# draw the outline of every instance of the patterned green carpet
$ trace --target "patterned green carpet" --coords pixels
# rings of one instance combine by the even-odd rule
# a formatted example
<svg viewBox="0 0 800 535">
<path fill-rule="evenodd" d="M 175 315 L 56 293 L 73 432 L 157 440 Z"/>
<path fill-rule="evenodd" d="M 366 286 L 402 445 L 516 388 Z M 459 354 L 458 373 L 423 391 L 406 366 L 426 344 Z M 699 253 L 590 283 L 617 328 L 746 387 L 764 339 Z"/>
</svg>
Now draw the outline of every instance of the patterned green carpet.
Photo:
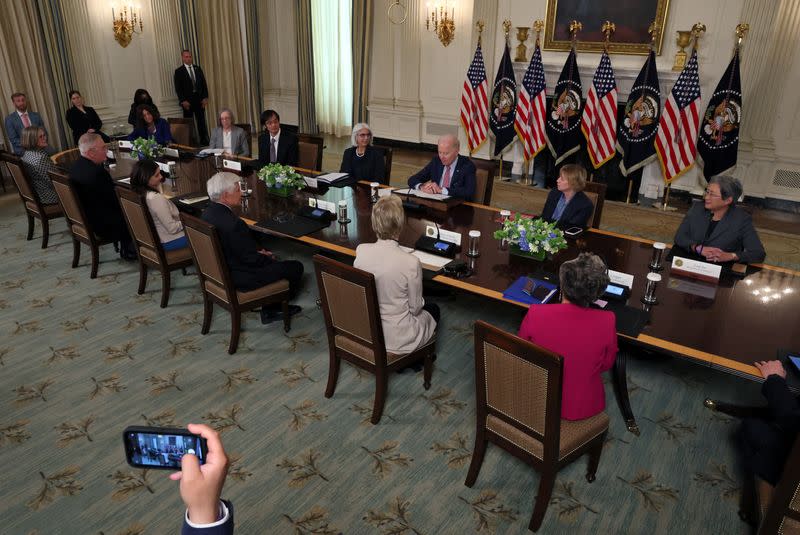
<svg viewBox="0 0 800 535">
<path fill-rule="evenodd" d="M 238 354 L 228 356 L 229 315 L 218 309 L 209 335 L 200 335 L 201 306 L 196 276 L 176 276 L 169 308 L 159 309 L 160 281 L 152 276 L 146 294 L 137 297 L 135 265 L 116 260 L 110 246 L 103 249 L 99 279 L 90 281 L 86 249 L 80 267 L 70 270 L 71 245 L 59 220 L 47 251 L 40 250 L 40 227 L 31 243 L 24 240 L 25 222 L 18 200 L 0 202 L 2 269 L 0 303 L 0 464 L 3 468 L 0 495 L 0 532 L 12 534 L 161 534 L 178 532 L 183 511 L 176 486 L 163 471 L 132 470 L 125 464 L 120 434 L 127 424 L 179 425 L 203 421 L 219 429 L 233 461 L 224 494 L 236 504 L 237 533 L 314 534 L 397 534 L 525 533 L 539 477 L 516 459 L 491 446 L 474 489 L 463 486 L 474 436 L 474 380 L 471 323 L 479 317 L 514 331 L 522 317 L 520 311 L 464 295 L 438 301 L 444 312 L 432 389 L 423 390 L 421 374 L 393 375 L 383 419 L 376 427 L 368 423 L 374 390 L 372 378 L 345 365 L 335 397 L 323 398 L 328 355 L 321 312 L 313 305 L 317 292 L 310 275 L 299 301 L 304 310 L 286 336 L 279 325 L 261 326 L 256 313 L 246 315 Z M 626 432 L 608 384 L 611 430 L 594 484 L 585 482 L 585 458 L 563 470 L 540 533 L 700 533 L 723 534 L 747 533 L 736 514 L 738 485 L 729 437 L 737 422 L 704 410 L 701 402 L 706 395 L 731 400 L 758 399 L 758 385 L 677 359 L 632 354 L 630 373 L 631 398 L 643 434 L 638 438 Z M 284 257 L 301 259 L 311 274 L 311 249 L 276 241 L 273 248 Z"/>
</svg>

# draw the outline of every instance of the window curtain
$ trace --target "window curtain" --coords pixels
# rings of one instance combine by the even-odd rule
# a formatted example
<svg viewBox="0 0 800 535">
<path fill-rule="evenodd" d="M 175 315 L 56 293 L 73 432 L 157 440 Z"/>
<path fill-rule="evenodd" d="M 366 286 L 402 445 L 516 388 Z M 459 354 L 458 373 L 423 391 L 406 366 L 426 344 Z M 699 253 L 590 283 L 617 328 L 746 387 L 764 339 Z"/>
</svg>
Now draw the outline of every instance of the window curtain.
<svg viewBox="0 0 800 535">
<path fill-rule="evenodd" d="M 371 60 L 373 3 L 371 0 L 352 0 L 352 44 L 353 78 L 353 124 L 367 121 L 368 87 L 370 58 Z"/>
<path fill-rule="evenodd" d="M 193 51 L 193 61 L 201 65 L 201 53 L 198 40 L 197 18 L 195 12 L 195 0 L 176 0 L 179 15 L 180 25 L 179 29 L 181 49 L 187 49 Z"/>
<path fill-rule="evenodd" d="M 352 20 L 352 3 L 348 0 L 333 2 L 326 0 L 311 0 L 312 14 L 312 29 L 314 84 L 314 98 L 317 122 L 321 131 L 339 136 L 351 134 L 353 111 L 353 95 Z"/>
<path fill-rule="evenodd" d="M 315 107 L 315 85 L 314 52 L 312 41 L 312 11 L 311 0 L 297 0 L 296 33 L 297 37 L 298 75 L 298 128 L 301 133 L 317 134 L 319 130 L 317 125 Z"/>
<path fill-rule="evenodd" d="M 247 57 L 247 66 L 249 74 L 248 95 L 249 113 L 246 119 L 253 126 L 253 132 L 258 132 L 261 126 L 259 121 L 262 104 L 262 94 L 263 89 L 260 52 L 259 31 L 258 0 L 245 0 L 243 8 L 245 13 L 244 20 L 245 26 Z M 245 122 L 244 116 L 239 122 Z"/>
<path fill-rule="evenodd" d="M 36 3 L 46 55 L 46 59 L 52 78 L 52 89 L 55 105 L 58 113 L 54 128 L 58 128 L 59 132 L 54 132 L 48 128 L 51 137 L 57 135 L 65 140 L 63 147 L 73 146 L 73 139 L 65 123 L 66 111 L 72 106 L 68 95 L 69 91 L 76 89 L 73 68 L 74 63 L 69 53 L 71 50 L 65 29 L 65 25 L 61 10 L 61 4 L 59 0 L 40 0 Z M 62 50 L 63 54 L 53 53 Z"/>
</svg>

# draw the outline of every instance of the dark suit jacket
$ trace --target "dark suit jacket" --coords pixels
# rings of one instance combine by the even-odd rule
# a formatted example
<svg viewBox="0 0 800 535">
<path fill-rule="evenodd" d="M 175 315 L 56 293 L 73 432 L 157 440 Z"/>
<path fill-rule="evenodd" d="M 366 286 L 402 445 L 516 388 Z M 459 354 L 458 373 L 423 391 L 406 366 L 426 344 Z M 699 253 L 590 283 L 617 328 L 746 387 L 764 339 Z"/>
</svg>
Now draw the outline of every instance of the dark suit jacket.
<svg viewBox="0 0 800 535">
<path fill-rule="evenodd" d="M 298 137 L 293 134 L 281 128 L 276 152 L 277 162 L 283 165 L 287 165 L 296 166 L 299 158 Z M 270 155 L 269 151 L 270 145 L 270 136 L 268 132 L 264 132 L 259 137 L 259 162 L 261 166 L 270 163 Z"/>
<path fill-rule="evenodd" d="M 265 285 L 265 267 L 274 261 L 270 258 L 257 252 L 260 248 L 254 239 L 248 226 L 229 208 L 221 203 L 211 202 L 202 214 L 202 219 L 215 226 L 219 235 L 225 259 L 230 271 L 235 288 L 240 291 L 248 291 Z"/>
<path fill-rule="evenodd" d="M 208 90 L 206 80 L 203 72 L 199 65 L 193 64 L 196 81 L 196 94 L 193 90 L 191 78 L 184 64 L 183 64 L 175 70 L 174 77 L 174 84 L 176 93 L 178 97 L 179 103 L 183 101 L 189 101 L 191 104 L 195 98 L 199 100 L 208 98 Z"/>
<path fill-rule="evenodd" d="M 87 218 L 95 233 L 104 238 L 118 240 L 128 235 L 126 226 L 120 206 L 114 190 L 114 183 L 108 171 L 101 165 L 96 164 L 81 155 L 69 171 L 69 178 L 75 189 L 83 207 Z"/>
<path fill-rule="evenodd" d="M 24 127 L 21 119 L 15 108 L 5 119 L 5 128 L 14 154 L 21 156 L 25 150 L 21 146 L 21 135 Z M 41 117 L 38 113 L 28 110 L 28 117 L 32 126 L 45 127 Z"/>
<path fill-rule="evenodd" d="M 228 520 L 221 525 L 209 528 L 194 528 L 188 525 L 185 520 L 185 514 L 181 535 L 232 535 L 234 531 L 234 512 L 232 503 L 226 500 L 223 500 L 229 512 Z"/>
<path fill-rule="evenodd" d="M 77 146 L 80 136 L 86 133 L 89 129 L 93 129 L 97 133 L 103 137 L 104 142 L 108 142 L 110 138 L 100 131 L 103 123 L 94 109 L 88 106 L 84 106 L 85 112 L 81 112 L 77 107 L 73 106 L 66 111 L 66 121 L 72 130 L 74 142 Z"/>
<path fill-rule="evenodd" d="M 469 158 L 465 156 L 459 155 L 457 159 L 456 167 L 451 178 L 448 194 L 453 197 L 458 197 L 470 201 L 474 196 L 476 185 L 476 168 Z M 409 178 L 408 183 L 409 187 L 414 188 L 418 185 L 430 181 L 440 183 L 444 167 L 438 156 L 435 156 L 421 171 Z"/>
<path fill-rule="evenodd" d="M 675 236 L 674 243 L 680 247 L 691 251 L 694 246 L 701 244 L 722 249 L 723 251 L 735 253 L 741 263 L 751 263 L 762 262 L 766 255 L 764 248 L 753 226 L 750 215 L 735 206 L 731 205 L 725 215 L 717 224 L 711 235 L 705 240 L 705 235 L 711 219 L 711 213 L 706 211 L 702 201 L 696 201 L 683 220 Z"/>
<path fill-rule="evenodd" d="M 349 174 L 357 180 L 366 180 L 384 183 L 388 184 L 388 180 L 385 180 L 385 164 L 383 151 L 372 146 L 367 146 L 365 153 L 362 157 L 356 156 L 356 147 L 350 147 L 344 151 L 340 168 L 340 172 L 345 172 Z"/>
<path fill-rule="evenodd" d="M 567 228 L 575 226 L 585 228 L 591 225 L 589 219 L 592 214 L 593 209 L 593 205 L 590 199 L 581 191 L 576 193 L 566 206 L 558 222 L 559 228 Z M 549 222 L 553 222 L 553 215 L 562 194 L 558 189 L 554 188 L 549 191 L 541 217 Z"/>
</svg>

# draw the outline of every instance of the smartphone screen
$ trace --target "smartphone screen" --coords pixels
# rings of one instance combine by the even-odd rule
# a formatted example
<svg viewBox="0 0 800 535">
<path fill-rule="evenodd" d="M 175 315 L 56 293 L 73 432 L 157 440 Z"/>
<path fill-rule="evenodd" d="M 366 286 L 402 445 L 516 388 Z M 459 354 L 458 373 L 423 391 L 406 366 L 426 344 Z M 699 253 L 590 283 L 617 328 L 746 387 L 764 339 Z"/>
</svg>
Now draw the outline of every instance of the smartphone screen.
<svg viewBox="0 0 800 535">
<path fill-rule="evenodd" d="M 197 456 L 200 464 L 204 464 L 207 450 L 204 439 L 185 430 L 181 429 L 151 428 L 140 428 L 132 427 L 125 430 L 124 435 L 124 442 L 127 461 L 132 467 L 177 470 L 181 470 L 181 459 L 183 455 L 189 453 Z"/>
<path fill-rule="evenodd" d="M 434 244 L 434 248 L 441 251 L 446 251 L 449 247 L 448 243 L 442 242 L 437 242 Z"/>
<path fill-rule="evenodd" d="M 605 293 L 606 293 L 618 296 L 622 296 L 624 291 L 622 287 L 614 285 L 609 284 L 605 289 Z"/>
<path fill-rule="evenodd" d="M 793 354 L 789 354 L 788 357 L 798 372 L 799 370 L 800 372 L 800 356 Z"/>
<path fill-rule="evenodd" d="M 312 211 L 312 215 L 315 217 L 319 217 L 323 215 L 323 210 L 319 209 L 315 209 Z"/>
</svg>

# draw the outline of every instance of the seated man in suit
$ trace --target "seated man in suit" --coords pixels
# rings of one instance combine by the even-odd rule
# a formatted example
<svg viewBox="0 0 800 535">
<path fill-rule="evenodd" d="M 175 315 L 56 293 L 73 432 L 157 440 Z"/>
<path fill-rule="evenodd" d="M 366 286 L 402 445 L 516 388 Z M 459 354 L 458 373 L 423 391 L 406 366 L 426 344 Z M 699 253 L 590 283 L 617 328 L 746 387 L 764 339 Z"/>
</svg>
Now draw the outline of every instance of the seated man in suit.
<svg viewBox="0 0 800 535">
<path fill-rule="evenodd" d="M 220 498 L 229 466 L 228 460 L 218 433 L 206 424 L 188 424 L 189 431 L 206 439 L 207 445 L 206 462 L 201 466 L 196 456 L 191 454 L 183 455 L 181 459 L 181 471 L 170 475 L 171 480 L 180 482 L 180 495 L 186 507 L 182 531 L 182 535 L 231 535 L 234 531 L 233 507 L 231 503 Z"/>
<path fill-rule="evenodd" d="M 590 199 L 583 193 L 586 183 L 586 171 L 582 166 L 575 164 L 566 164 L 561 168 L 555 189 L 551 189 L 546 200 L 541 217 L 550 222 L 556 221 L 560 228 L 580 227 L 584 228 L 592 224 L 589 220 L 592 215 L 594 207 Z"/>
<path fill-rule="evenodd" d="M 21 144 L 21 137 L 23 129 L 31 126 L 44 128 L 44 124 L 41 116 L 37 113 L 27 109 L 27 101 L 25 93 L 17 92 L 12 95 L 11 99 L 16 109 L 5 118 L 5 128 L 14 154 L 21 156 L 24 151 Z M 52 155 L 53 151 L 52 148 L 49 148 L 45 151 Z"/>
<path fill-rule="evenodd" d="M 137 255 L 129 234 L 125 220 L 114 189 L 115 185 L 109 173 L 104 167 L 107 150 L 101 136 L 95 133 L 85 133 L 79 139 L 80 156 L 70 169 L 69 178 L 75 189 L 83 207 L 87 218 L 95 233 L 107 241 L 120 241 L 120 256 L 126 260 L 137 260 Z"/>
<path fill-rule="evenodd" d="M 752 263 L 762 262 L 766 256 L 764 248 L 754 228 L 750 215 L 735 205 L 743 190 L 740 182 L 735 178 L 723 175 L 711 177 L 705 191 L 702 203 L 694 203 L 680 225 L 674 239 L 675 245 L 694 254 L 700 255 L 708 262 L 729 262 Z"/>
<path fill-rule="evenodd" d="M 408 183 L 409 187 L 428 193 L 441 194 L 462 198 L 468 201 L 473 198 L 476 186 L 476 168 L 468 157 L 459 155 L 460 143 L 456 136 L 449 134 L 438 138 L 438 156 L 433 158 L 421 171 L 409 178 Z"/>
<path fill-rule="evenodd" d="M 259 246 L 253 237 L 249 228 L 230 208 L 240 206 L 241 192 L 237 175 L 229 172 L 220 172 L 211 177 L 207 183 L 207 192 L 211 201 L 201 216 L 207 222 L 215 226 L 219 235 L 225 259 L 229 268 L 234 286 L 239 291 L 250 291 L 282 279 L 288 279 L 292 298 L 298 292 L 304 268 L 302 263 L 294 260 L 280 261 L 276 260 L 271 252 Z M 268 324 L 283 318 L 279 303 L 261 309 L 261 323 Z M 292 316 L 301 311 L 301 306 L 289 305 L 289 311 Z"/>
<path fill-rule="evenodd" d="M 259 162 L 261 166 L 271 163 L 278 163 L 284 165 L 296 166 L 299 158 L 298 138 L 290 132 L 281 130 L 280 119 L 278 113 L 274 110 L 268 109 L 261 113 L 260 120 L 264 131 L 259 137 Z"/>
</svg>

